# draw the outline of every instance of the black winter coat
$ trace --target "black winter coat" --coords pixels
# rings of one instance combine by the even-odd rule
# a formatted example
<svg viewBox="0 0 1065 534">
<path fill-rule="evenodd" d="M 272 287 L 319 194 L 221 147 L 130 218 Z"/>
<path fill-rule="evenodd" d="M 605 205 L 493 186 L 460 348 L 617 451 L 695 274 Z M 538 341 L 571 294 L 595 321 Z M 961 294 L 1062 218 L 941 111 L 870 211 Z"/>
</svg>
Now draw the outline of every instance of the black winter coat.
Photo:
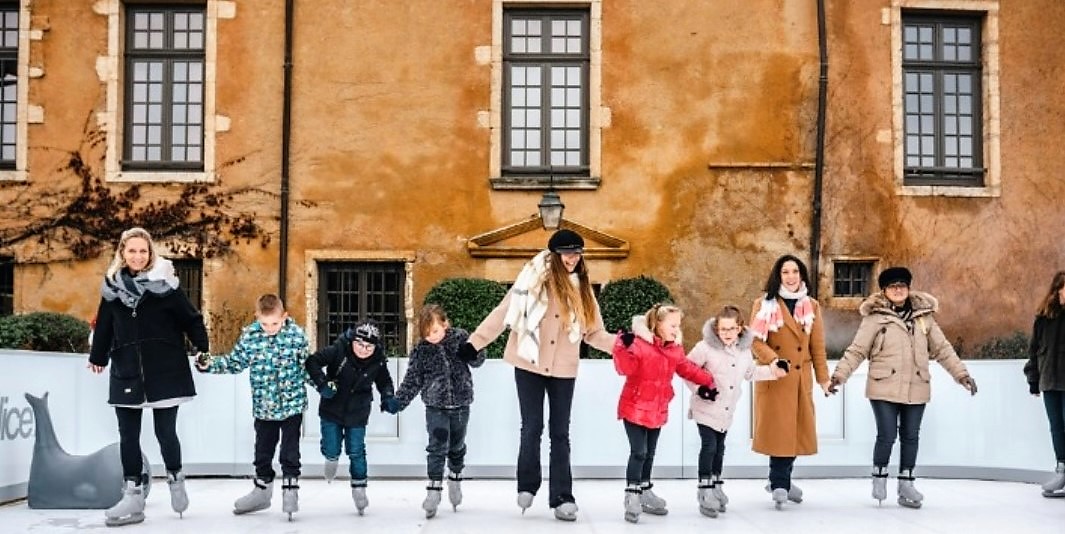
<svg viewBox="0 0 1065 534">
<path fill-rule="evenodd" d="M 1055 319 L 1037 315 L 1034 323 L 1033 332 L 1029 349 L 1029 359 L 1023 368 L 1031 393 L 1050 390 L 1059 391 L 1065 391 L 1065 347 L 1060 346 L 1059 341 L 1065 333 L 1061 331 L 1065 326 L 1065 315 L 1059 314 Z"/>
<path fill-rule="evenodd" d="M 394 387 L 382 346 L 378 345 L 373 354 L 368 359 L 358 359 L 353 352 L 351 338 L 342 334 L 333 344 L 318 351 L 307 358 L 304 365 L 317 390 L 331 380 L 337 387 L 336 395 L 330 399 L 320 398 L 319 417 L 347 427 L 363 427 L 367 425 L 373 399 L 372 386 L 376 385 L 379 395 L 383 398 L 394 395 Z"/>
<path fill-rule="evenodd" d="M 208 335 L 201 315 L 192 305 L 180 288 L 163 294 L 145 292 L 134 310 L 117 300 L 100 299 L 89 360 L 93 365 L 110 366 L 110 404 L 134 405 L 181 397 L 190 397 L 196 395 L 186 344 L 186 335 L 198 351 L 209 352 Z"/>
<path fill-rule="evenodd" d="M 420 392 L 424 405 L 436 408 L 450 408 L 471 406 L 474 394 L 471 367 L 479 367 L 486 361 L 483 349 L 471 363 L 464 362 L 457 355 L 460 346 L 468 340 L 469 335 L 464 329 L 448 328 L 442 340 L 436 344 L 423 340 L 418 343 L 411 353 L 407 370 L 396 396 L 401 408 L 407 406 Z"/>
</svg>

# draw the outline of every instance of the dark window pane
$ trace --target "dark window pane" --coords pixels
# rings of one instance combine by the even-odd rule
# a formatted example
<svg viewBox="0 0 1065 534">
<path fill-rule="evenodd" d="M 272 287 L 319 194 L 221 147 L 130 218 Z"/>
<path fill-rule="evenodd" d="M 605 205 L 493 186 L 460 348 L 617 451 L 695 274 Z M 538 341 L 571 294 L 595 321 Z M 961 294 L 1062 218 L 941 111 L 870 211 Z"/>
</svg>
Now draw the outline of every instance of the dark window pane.
<svg viewBox="0 0 1065 534">
<path fill-rule="evenodd" d="M 194 307 L 198 310 L 202 310 L 203 303 L 202 298 L 202 260 L 196 259 L 178 259 L 173 261 L 176 274 L 179 280 L 179 286 L 186 295 Z"/>
<path fill-rule="evenodd" d="M 13 257 L 4 256 L 0 256 L 0 316 L 13 315 L 14 287 L 14 271 L 15 263 Z"/>
<path fill-rule="evenodd" d="M 349 327 L 360 320 L 371 319 L 379 323 L 388 353 L 392 356 L 406 354 L 407 329 L 404 299 L 406 274 L 404 263 L 389 262 L 327 262 L 319 264 L 319 303 L 317 333 L 319 348 L 331 343 Z"/>
<path fill-rule="evenodd" d="M 864 297 L 868 295 L 870 290 L 873 261 L 837 261 L 833 263 L 834 271 L 833 295 L 837 297 Z"/>
</svg>

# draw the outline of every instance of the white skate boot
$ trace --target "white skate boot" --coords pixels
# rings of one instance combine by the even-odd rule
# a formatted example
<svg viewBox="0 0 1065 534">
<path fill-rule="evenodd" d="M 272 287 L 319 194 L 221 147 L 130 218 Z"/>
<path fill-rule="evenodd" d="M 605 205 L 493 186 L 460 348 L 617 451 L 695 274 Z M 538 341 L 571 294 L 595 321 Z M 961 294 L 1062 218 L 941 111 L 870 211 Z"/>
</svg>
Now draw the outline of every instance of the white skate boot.
<svg viewBox="0 0 1065 534">
<path fill-rule="evenodd" d="M 353 480 L 351 483 L 352 498 L 357 509 L 359 515 L 364 515 L 364 511 L 368 506 L 368 498 L 366 492 L 367 480 L 364 479 L 360 480 Z"/>
<path fill-rule="evenodd" d="M 634 523 L 638 523 L 642 510 L 642 506 L 640 501 L 641 489 L 638 485 L 630 485 L 625 489 L 624 504 L 624 518 L 627 522 Z"/>
<path fill-rule="evenodd" d="M 716 518 L 720 507 L 720 503 L 713 491 L 714 485 L 713 481 L 709 479 L 700 479 L 697 492 L 697 498 L 700 513 L 711 518 Z"/>
<path fill-rule="evenodd" d="M 1065 462 L 1058 462 L 1056 466 L 1054 477 L 1042 485 L 1042 493 L 1044 497 L 1051 498 L 1058 498 L 1065 497 Z"/>
<path fill-rule="evenodd" d="M 183 512 L 187 510 L 189 503 L 188 496 L 185 487 L 185 477 L 184 473 L 180 471 L 167 473 L 167 481 L 169 488 L 171 499 L 171 505 L 173 510 L 179 514 L 179 518 L 183 517 Z"/>
<path fill-rule="evenodd" d="M 641 483 L 641 488 L 640 501 L 643 512 L 654 515 L 667 515 L 668 513 L 666 500 L 656 495 L 652 489 L 654 485 L 649 482 Z"/>
<path fill-rule="evenodd" d="M 908 470 L 903 470 L 898 476 L 898 503 L 902 506 L 917 509 L 921 508 L 924 495 L 915 489 L 914 482 L 915 478 L 912 475 L 912 471 Z"/>
<path fill-rule="evenodd" d="M 288 520 L 292 521 L 294 512 L 298 512 L 299 508 L 298 500 L 299 500 L 298 492 L 299 488 L 298 482 L 298 478 L 294 477 L 287 477 L 283 480 L 282 487 L 282 511 L 288 515 Z"/>
<path fill-rule="evenodd" d="M 453 511 L 457 511 L 457 506 L 461 504 L 463 496 L 461 485 L 462 479 L 460 473 L 451 473 L 448 475 L 447 486 L 449 501 L 453 507 Z"/>
<path fill-rule="evenodd" d="M 267 482 L 256 477 L 253 481 L 253 489 L 247 494 L 235 500 L 233 513 L 236 515 L 241 515 L 270 508 L 271 504 L 273 489 L 273 481 Z"/>
<path fill-rule="evenodd" d="M 880 506 L 887 496 L 887 480 L 888 474 L 887 467 L 875 466 L 872 475 L 872 497 L 878 501 L 878 506 Z"/>
<path fill-rule="evenodd" d="M 145 500 L 142 485 L 139 480 L 125 480 L 121 500 L 112 507 L 105 511 L 105 524 L 112 527 L 144 522 L 144 516 Z"/>
<path fill-rule="evenodd" d="M 432 518 L 436 515 L 438 507 L 441 501 L 442 481 L 436 480 L 431 480 L 429 484 L 426 488 L 427 492 L 426 496 L 422 504 L 422 507 L 425 512 L 426 518 Z"/>
</svg>

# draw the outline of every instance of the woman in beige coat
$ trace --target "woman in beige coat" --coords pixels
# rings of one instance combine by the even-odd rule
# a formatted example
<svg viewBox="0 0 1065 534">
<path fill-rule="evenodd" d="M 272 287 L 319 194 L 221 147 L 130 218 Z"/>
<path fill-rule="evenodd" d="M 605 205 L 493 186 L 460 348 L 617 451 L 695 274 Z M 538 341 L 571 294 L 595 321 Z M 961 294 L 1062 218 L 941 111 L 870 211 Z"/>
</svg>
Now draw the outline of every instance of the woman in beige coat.
<svg viewBox="0 0 1065 534">
<path fill-rule="evenodd" d="M 977 389 L 976 384 L 935 320 L 934 315 L 938 310 L 938 301 L 929 294 L 910 290 L 912 275 L 905 267 L 891 267 L 877 277 L 881 293 L 873 294 L 862 303 L 859 310 L 863 318 L 853 341 L 836 367 L 831 379 L 830 392 L 835 393 L 838 385 L 845 383 L 862 361 L 868 359 L 869 367 L 866 395 L 870 401 L 877 427 L 877 435 L 873 452 L 874 467 L 872 496 L 880 502 L 886 499 L 887 467 L 896 436 L 900 438 L 900 460 L 898 480 L 898 501 L 901 506 L 919 508 L 924 497 L 914 487 L 912 474 L 916 461 L 921 421 L 926 403 L 930 400 L 930 360 L 937 361 L 960 384 L 975 396 Z"/>
<path fill-rule="evenodd" d="M 586 264 L 583 260 L 583 239 L 572 230 L 562 229 L 553 234 L 546 249 L 528 262 L 503 300 L 483 321 L 459 350 L 460 356 L 474 354 L 492 342 L 509 326 L 510 332 L 503 359 L 514 366 L 521 421 L 520 442 L 517 463 L 517 503 L 523 511 L 530 507 L 542 481 L 540 447 L 544 424 L 544 398 L 546 394 L 549 407 L 550 462 L 549 467 L 549 504 L 558 520 L 575 521 L 578 508 L 572 490 L 569 435 L 570 417 L 581 341 L 609 354 L 617 337 L 605 331 L 598 303 L 591 289 Z"/>
<path fill-rule="evenodd" d="M 787 501 L 802 503 L 802 492 L 790 479 L 796 456 L 817 454 L 817 442 L 812 391 L 815 380 L 827 394 L 828 374 L 824 337 L 824 328 L 819 304 L 807 294 L 810 281 L 806 265 L 794 255 L 784 255 L 777 259 L 765 285 L 765 294 L 755 302 L 750 327 L 755 336 L 752 350 L 759 363 L 765 365 L 778 359 L 788 361 L 790 369 L 786 376 L 773 381 L 759 382 L 754 385 L 754 451 L 770 456 L 769 490 L 778 510 Z"/>
</svg>

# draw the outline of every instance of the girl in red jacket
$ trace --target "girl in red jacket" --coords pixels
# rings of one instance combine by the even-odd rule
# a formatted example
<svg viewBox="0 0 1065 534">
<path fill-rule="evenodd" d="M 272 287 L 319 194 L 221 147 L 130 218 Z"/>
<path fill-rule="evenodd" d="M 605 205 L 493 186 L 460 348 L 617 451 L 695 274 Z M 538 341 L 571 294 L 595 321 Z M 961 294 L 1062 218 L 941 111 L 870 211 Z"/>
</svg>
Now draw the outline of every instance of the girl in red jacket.
<svg viewBox="0 0 1065 534">
<path fill-rule="evenodd" d="M 625 520 L 636 523 L 642 511 L 657 515 L 666 515 L 666 501 L 653 493 L 650 478 L 657 441 L 662 427 L 667 421 L 668 405 L 674 394 L 672 380 L 674 373 L 699 385 L 697 393 L 702 398 L 713 400 L 717 395 L 712 375 L 686 359 L 684 349 L 680 342 L 682 311 L 676 306 L 656 304 L 643 316 L 633 317 L 632 332 L 619 334 L 613 350 L 613 359 L 617 373 L 627 377 L 618 403 L 618 418 L 622 419 L 630 445 L 630 453 L 626 471 Z"/>
</svg>

